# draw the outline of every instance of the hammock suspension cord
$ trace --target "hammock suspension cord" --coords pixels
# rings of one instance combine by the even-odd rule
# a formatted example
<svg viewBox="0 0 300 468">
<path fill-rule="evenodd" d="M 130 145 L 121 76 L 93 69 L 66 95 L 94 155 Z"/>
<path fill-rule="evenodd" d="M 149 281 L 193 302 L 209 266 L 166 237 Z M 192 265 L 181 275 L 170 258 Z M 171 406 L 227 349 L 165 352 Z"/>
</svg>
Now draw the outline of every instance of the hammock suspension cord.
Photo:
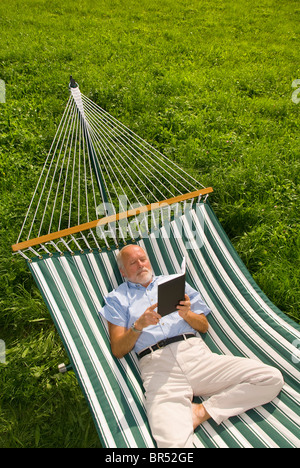
<svg viewBox="0 0 300 468">
<path fill-rule="evenodd" d="M 125 244 L 129 237 L 133 242 L 138 237 L 157 229 L 166 219 L 170 220 L 172 212 L 176 215 L 180 214 L 181 210 L 193 204 L 193 200 L 208 196 L 212 189 L 206 188 L 190 175 L 98 105 L 80 92 L 79 87 L 71 77 L 70 95 L 41 173 L 13 251 L 25 255 L 25 251 L 40 257 L 42 252 L 50 255 L 55 251 L 63 255 L 64 250 L 74 253 L 74 247 L 82 252 L 84 248 L 101 250 L 102 246 L 110 248 L 109 237 L 112 241 L 117 248 L 120 241 Z"/>
</svg>

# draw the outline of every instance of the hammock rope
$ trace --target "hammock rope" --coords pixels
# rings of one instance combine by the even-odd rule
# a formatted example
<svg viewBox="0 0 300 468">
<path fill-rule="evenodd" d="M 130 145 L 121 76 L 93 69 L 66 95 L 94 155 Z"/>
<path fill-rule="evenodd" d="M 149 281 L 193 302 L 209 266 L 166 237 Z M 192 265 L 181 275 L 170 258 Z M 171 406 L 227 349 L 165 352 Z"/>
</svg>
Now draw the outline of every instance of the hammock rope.
<svg viewBox="0 0 300 468">
<path fill-rule="evenodd" d="M 154 152 L 150 148 L 150 151 L 146 152 L 146 147 L 140 142 L 141 148 L 134 142 L 138 142 L 137 138 L 125 127 L 121 127 L 117 121 L 107 117 L 107 121 L 111 120 L 112 125 L 116 125 L 111 128 L 101 120 L 92 118 L 90 123 L 96 124 L 92 128 L 96 135 L 100 135 L 103 133 L 98 131 L 99 129 L 103 128 L 110 137 L 110 140 L 105 139 L 105 134 L 104 137 L 105 141 L 110 145 L 113 151 L 118 149 L 118 155 L 125 163 L 130 168 L 132 164 L 139 170 L 139 166 L 134 162 L 136 157 L 140 158 L 144 163 L 140 162 L 140 164 L 144 170 L 150 174 L 156 173 L 170 186 L 177 190 L 177 189 L 171 181 L 177 176 L 175 169 L 171 167 L 165 166 L 165 175 L 161 170 L 162 159 L 158 159 Z M 165 192 L 160 192 L 161 198 L 168 194 L 172 195 L 171 191 L 167 185 L 163 184 L 161 185 Z M 187 187 L 179 180 L 177 182 L 182 188 L 183 192 L 187 192 L 191 189 Z M 148 190 L 148 187 L 140 177 L 139 180 Z M 199 184 L 200 183 L 194 180 L 196 186 L 193 186 L 194 191 Z M 181 173 L 189 177 L 187 173 L 180 168 Z M 147 181 L 151 182 L 149 178 L 145 175 Z M 175 165 L 176 169 L 179 170 L 179 166 Z M 130 152 L 126 152 L 127 147 Z M 141 150 L 139 154 L 137 148 Z M 125 157 L 123 157 L 121 153 L 123 153 Z"/>
<path fill-rule="evenodd" d="M 206 188 L 184 170 L 83 94 L 77 84 L 70 87 L 70 96 L 45 162 L 16 243 L 13 247 L 13 252 L 29 253 L 39 257 L 43 254 L 61 253 L 66 250 L 72 253 L 76 250 L 110 248 L 110 240 L 116 248 L 121 243 L 134 240 L 153 230 L 157 230 L 161 224 L 184 211 L 189 200 L 200 199 L 212 192 L 212 188 Z"/>
</svg>

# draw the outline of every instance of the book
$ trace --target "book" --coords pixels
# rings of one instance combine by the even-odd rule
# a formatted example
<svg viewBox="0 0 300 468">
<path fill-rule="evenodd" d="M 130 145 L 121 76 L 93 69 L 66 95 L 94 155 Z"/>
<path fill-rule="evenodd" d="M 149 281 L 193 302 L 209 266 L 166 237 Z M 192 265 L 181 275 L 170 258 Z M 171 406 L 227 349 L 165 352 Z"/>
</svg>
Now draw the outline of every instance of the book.
<svg viewBox="0 0 300 468">
<path fill-rule="evenodd" d="M 158 285 L 158 307 L 157 312 L 162 316 L 164 316 L 177 311 L 177 306 L 179 302 L 185 300 L 185 281 L 186 277 L 185 268 L 185 260 L 184 258 L 181 268 L 181 274 L 175 275 L 169 279 L 163 282 Z"/>
</svg>

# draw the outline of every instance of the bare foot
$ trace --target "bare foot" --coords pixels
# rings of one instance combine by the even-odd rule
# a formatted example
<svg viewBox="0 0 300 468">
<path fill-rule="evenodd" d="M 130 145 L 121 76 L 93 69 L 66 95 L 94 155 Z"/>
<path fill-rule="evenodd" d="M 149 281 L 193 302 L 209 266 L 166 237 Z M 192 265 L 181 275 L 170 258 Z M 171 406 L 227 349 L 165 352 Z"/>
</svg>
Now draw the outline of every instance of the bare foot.
<svg viewBox="0 0 300 468">
<path fill-rule="evenodd" d="M 210 417 L 209 413 L 207 412 L 202 404 L 194 404 L 193 402 L 192 407 L 193 429 L 195 430 L 199 425 L 209 419 Z"/>
</svg>

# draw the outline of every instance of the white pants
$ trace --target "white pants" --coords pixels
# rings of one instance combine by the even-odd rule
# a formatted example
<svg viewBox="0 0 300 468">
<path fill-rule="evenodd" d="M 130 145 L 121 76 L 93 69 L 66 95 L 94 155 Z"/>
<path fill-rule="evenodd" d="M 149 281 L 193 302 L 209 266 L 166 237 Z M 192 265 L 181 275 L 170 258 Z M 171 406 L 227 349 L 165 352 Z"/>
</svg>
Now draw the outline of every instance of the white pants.
<svg viewBox="0 0 300 468">
<path fill-rule="evenodd" d="M 193 396 L 200 396 L 206 398 L 203 404 L 208 413 L 218 424 L 232 416 L 240 414 L 254 407 L 268 403 L 277 396 L 283 385 L 283 379 L 280 371 L 255 360 L 244 358 L 214 354 L 210 351 L 201 338 L 194 337 L 184 341 L 174 343 L 145 356 L 140 361 L 140 367 L 145 390 L 147 412 L 152 434 L 159 448 L 189 448 L 193 446 L 192 402 Z"/>
</svg>

